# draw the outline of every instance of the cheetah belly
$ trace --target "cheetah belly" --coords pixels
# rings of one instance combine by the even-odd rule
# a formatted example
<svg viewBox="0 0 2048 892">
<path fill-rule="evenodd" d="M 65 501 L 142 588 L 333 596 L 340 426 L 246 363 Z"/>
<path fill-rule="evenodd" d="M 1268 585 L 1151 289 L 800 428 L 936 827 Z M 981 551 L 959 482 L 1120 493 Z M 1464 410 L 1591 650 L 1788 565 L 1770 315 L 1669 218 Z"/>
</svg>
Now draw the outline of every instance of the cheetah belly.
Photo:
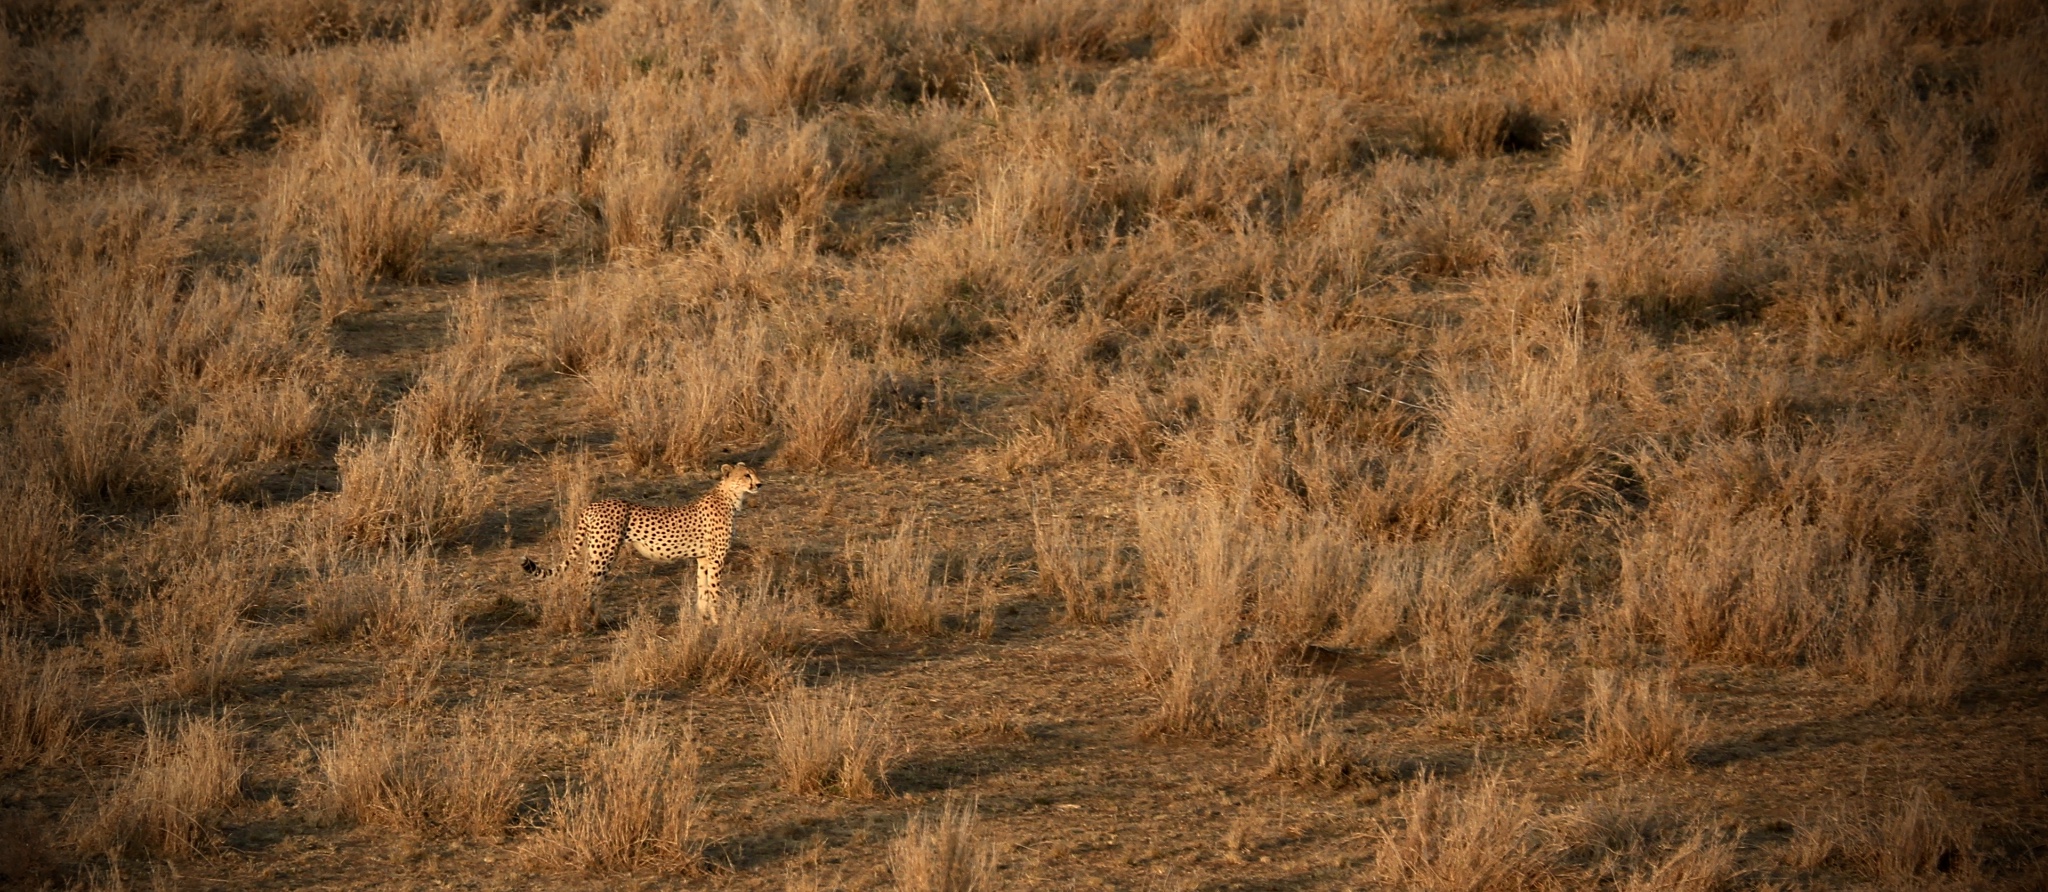
<svg viewBox="0 0 2048 892">
<path fill-rule="evenodd" d="M 655 562 L 671 562 L 686 557 L 700 557 L 704 550 L 701 542 L 697 541 L 701 534 L 694 525 L 675 517 L 641 518 L 629 524 L 627 539 L 641 556 Z"/>
</svg>

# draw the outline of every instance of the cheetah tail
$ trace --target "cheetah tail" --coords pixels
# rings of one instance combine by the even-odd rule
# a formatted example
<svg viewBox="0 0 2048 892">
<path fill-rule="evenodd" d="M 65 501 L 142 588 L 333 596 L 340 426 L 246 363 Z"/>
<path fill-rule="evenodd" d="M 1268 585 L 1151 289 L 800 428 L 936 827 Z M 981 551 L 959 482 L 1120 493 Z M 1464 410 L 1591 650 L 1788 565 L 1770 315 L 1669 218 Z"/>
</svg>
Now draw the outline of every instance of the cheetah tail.
<svg viewBox="0 0 2048 892">
<path fill-rule="evenodd" d="M 523 558 L 521 566 L 525 573 L 536 578 L 546 578 L 553 575 L 558 570 L 540 566 L 532 557 L 528 556 Z"/>
</svg>

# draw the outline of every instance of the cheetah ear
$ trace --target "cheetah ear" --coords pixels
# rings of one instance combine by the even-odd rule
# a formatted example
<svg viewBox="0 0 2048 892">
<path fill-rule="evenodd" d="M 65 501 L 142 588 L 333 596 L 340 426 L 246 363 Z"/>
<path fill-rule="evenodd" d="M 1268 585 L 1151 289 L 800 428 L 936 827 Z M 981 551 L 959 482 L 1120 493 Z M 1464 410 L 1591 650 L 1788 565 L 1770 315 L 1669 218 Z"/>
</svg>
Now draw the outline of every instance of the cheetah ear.
<svg viewBox="0 0 2048 892">
<path fill-rule="evenodd" d="M 729 464 L 721 464 L 720 468 L 721 474 L 729 474 L 731 471 L 733 466 Z"/>
</svg>

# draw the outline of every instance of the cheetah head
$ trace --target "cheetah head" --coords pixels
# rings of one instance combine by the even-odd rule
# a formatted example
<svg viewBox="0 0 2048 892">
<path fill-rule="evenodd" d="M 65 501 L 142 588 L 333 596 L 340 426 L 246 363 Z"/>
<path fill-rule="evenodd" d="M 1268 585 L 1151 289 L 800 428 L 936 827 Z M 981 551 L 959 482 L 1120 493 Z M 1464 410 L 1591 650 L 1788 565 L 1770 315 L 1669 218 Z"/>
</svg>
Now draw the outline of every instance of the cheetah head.
<svg viewBox="0 0 2048 892">
<path fill-rule="evenodd" d="M 754 471 L 742 463 L 728 465 L 721 465 L 722 477 L 720 486 L 737 495 L 751 494 L 761 488 L 761 481 Z"/>
</svg>

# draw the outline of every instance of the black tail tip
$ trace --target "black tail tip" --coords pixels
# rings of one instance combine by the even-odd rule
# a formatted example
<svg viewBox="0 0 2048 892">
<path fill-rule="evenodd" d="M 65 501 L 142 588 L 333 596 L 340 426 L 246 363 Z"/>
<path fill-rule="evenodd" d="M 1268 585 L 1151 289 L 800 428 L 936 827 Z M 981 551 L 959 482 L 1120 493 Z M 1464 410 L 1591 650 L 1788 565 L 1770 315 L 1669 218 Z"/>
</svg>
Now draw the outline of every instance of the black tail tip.
<svg viewBox="0 0 2048 892">
<path fill-rule="evenodd" d="M 537 575 L 539 572 L 539 567 L 534 559 L 529 556 L 522 559 L 521 567 L 528 575 Z"/>
</svg>

